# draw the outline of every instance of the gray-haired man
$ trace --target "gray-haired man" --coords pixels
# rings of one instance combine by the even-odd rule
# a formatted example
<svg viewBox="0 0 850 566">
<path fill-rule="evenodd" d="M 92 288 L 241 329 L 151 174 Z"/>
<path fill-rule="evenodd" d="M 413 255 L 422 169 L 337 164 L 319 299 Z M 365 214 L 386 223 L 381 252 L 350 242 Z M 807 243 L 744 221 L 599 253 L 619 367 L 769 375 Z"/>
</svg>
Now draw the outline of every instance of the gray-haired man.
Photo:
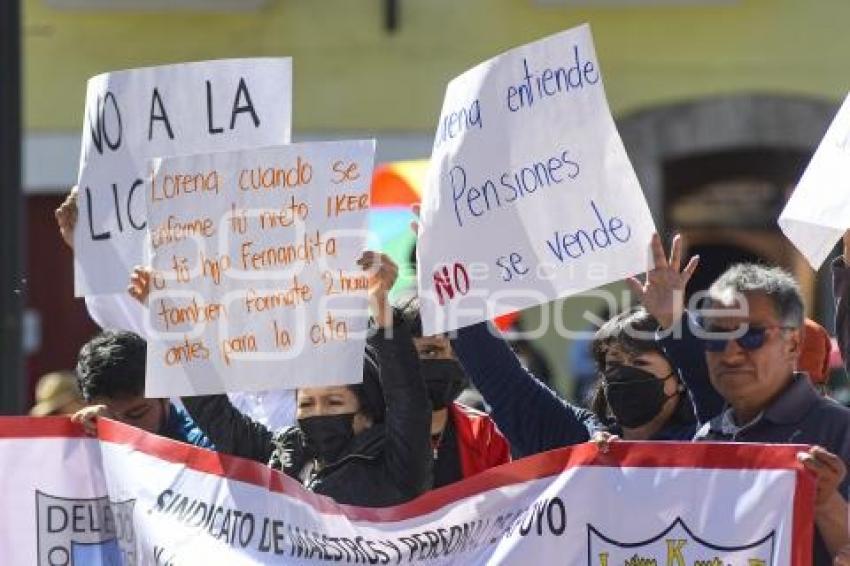
<svg viewBox="0 0 850 566">
<path fill-rule="evenodd" d="M 819 474 L 834 471 L 833 478 L 838 490 L 823 490 L 820 484 L 816 504 L 816 533 L 813 564 L 831 564 L 830 549 L 834 554 L 848 538 L 846 508 L 848 483 L 844 475 L 844 462 L 850 461 L 850 410 L 818 394 L 805 375 L 795 371 L 802 340 L 803 304 L 795 279 L 781 269 L 752 264 L 734 265 L 718 278 L 709 290 L 711 310 L 705 315 L 705 352 L 711 383 L 727 402 L 726 409 L 706 424 L 696 435 L 695 440 L 808 444 L 816 445 L 826 449 L 814 452 L 806 463 Z"/>
</svg>

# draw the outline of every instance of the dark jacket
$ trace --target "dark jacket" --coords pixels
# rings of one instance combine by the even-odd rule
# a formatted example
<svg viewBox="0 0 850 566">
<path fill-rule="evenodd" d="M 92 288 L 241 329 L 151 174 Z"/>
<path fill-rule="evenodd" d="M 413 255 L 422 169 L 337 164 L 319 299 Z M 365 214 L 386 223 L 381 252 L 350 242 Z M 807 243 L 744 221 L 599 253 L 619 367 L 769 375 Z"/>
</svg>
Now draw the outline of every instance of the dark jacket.
<svg viewBox="0 0 850 566">
<path fill-rule="evenodd" d="M 685 310 L 678 326 L 674 332 L 658 332 L 657 338 L 664 353 L 672 365 L 679 373 L 688 390 L 695 415 L 699 423 L 705 423 L 720 413 L 725 405 L 725 401 L 710 382 L 703 341 L 693 333 L 698 324 L 695 318 Z"/>
<path fill-rule="evenodd" d="M 840 352 L 846 369 L 850 373 L 850 367 L 848 363 L 850 352 L 850 271 L 844 261 L 843 257 L 837 257 L 832 264 L 833 284 L 833 289 L 835 304 L 835 331 Z"/>
<path fill-rule="evenodd" d="M 175 440 L 199 447 L 210 449 L 215 449 L 213 444 L 204 433 L 185 411 L 169 402 L 169 414 L 160 435 Z"/>
<path fill-rule="evenodd" d="M 430 442 L 431 411 L 426 388 L 420 376 L 418 360 L 407 326 L 397 323 L 389 340 L 382 330 L 369 340 L 378 355 L 379 374 L 386 408 L 384 422 L 376 424 L 354 437 L 340 459 L 317 470 L 313 458 L 305 447 L 303 434 L 296 426 L 274 433 L 236 410 L 225 395 L 185 398 L 183 402 L 191 414 L 216 445 L 219 451 L 264 462 L 298 480 L 309 490 L 331 497 L 339 503 L 370 507 L 380 507 L 400 504 L 416 497 L 430 488 L 432 457 Z"/>
<path fill-rule="evenodd" d="M 496 334 L 497 330 L 483 323 L 460 329 L 453 343 L 454 349 L 465 370 L 492 410 L 490 415 L 509 442 L 514 456 L 518 458 L 561 447 L 587 442 L 596 431 L 610 431 L 612 427 L 600 421 L 591 411 L 565 402 L 524 368 L 506 342 Z M 693 424 L 683 425 L 671 422 L 654 436 L 652 440 L 691 440 L 696 428 Z"/>
<path fill-rule="evenodd" d="M 694 440 L 763 443 L 781 443 L 819 445 L 842 458 L 843 462 L 850 462 L 850 410 L 829 399 L 822 396 L 816 391 L 805 374 L 797 372 L 788 386 L 758 418 L 738 430 L 731 430 L 724 423 L 729 421 L 728 409 L 710 421 L 697 434 Z M 814 566 L 832 564 L 828 551 L 817 531 L 814 546 Z M 839 491 L 847 499 L 850 482 L 846 478 L 839 487 Z"/>
</svg>

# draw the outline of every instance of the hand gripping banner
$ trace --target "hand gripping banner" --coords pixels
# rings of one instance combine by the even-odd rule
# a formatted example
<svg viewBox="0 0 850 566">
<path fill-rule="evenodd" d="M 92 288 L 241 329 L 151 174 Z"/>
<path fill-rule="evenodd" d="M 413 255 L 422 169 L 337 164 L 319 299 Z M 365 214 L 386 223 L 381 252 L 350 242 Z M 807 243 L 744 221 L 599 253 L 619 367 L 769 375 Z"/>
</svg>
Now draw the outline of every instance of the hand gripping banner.
<svg viewBox="0 0 850 566">
<path fill-rule="evenodd" d="M 724 566 L 810 565 L 813 530 L 814 481 L 795 461 L 800 446 L 695 443 L 614 443 L 606 455 L 589 443 L 537 455 L 489 471 L 397 507 L 373 509 L 337 505 L 329 499 L 306 491 L 295 481 L 261 464 L 181 444 L 114 422 L 101 420 L 98 439 L 87 438 L 65 418 L 30 419 L 0 417 L 0 481 L 4 491 L 0 522 L 0 563 L 17 565 L 166 564 L 518 564 Z"/>
</svg>

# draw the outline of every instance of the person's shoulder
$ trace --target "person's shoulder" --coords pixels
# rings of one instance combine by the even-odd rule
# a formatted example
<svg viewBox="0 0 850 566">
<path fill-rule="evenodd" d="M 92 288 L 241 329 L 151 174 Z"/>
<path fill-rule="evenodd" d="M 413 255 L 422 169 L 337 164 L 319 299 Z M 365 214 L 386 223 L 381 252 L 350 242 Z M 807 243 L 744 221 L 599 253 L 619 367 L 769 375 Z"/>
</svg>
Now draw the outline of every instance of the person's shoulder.
<svg viewBox="0 0 850 566">
<path fill-rule="evenodd" d="M 451 406 L 454 412 L 461 415 L 466 418 L 473 419 L 482 419 L 491 420 L 490 416 L 487 413 L 459 402 L 455 401 Z"/>
<path fill-rule="evenodd" d="M 173 438 L 195 446 L 206 448 L 215 449 L 213 444 L 187 411 L 183 408 L 170 403 L 169 426 L 168 435 Z"/>
<path fill-rule="evenodd" d="M 850 409 L 837 401 L 829 397 L 819 397 L 810 414 L 816 418 L 832 418 L 838 420 L 845 420 L 850 422 Z"/>
<path fill-rule="evenodd" d="M 475 438 L 484 438 L 485 441 L 494 436 L 502 436 L 491 417 L 486 413 L 454 401 L 450 408 L 454 418 L 456 428 L 460 429 L 462 434 L 467 434 Z"/>
<path fill-rule="evenodd" d="M 169 403 L 169 414 L 168 419 L 170 427 L 175 429 L 184 430 L 197 429 L 198 427 L 194 420 L 185 408 Z"/>
</svg>

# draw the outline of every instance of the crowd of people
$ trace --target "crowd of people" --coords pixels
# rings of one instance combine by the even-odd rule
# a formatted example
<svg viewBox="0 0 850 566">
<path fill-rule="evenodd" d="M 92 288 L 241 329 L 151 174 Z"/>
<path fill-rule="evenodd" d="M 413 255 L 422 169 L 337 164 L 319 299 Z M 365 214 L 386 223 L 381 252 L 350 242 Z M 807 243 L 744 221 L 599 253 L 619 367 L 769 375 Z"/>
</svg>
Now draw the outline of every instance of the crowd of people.
<svg viewBox="0 0 850 566">
<path fill-rule="evenodd" d="M 262 462 L 298 480 L 305 488 L 348 504 L 376 507 L 398 504 L 520 457 L 591 441 L 605 450 L 618 439 L 648 441 L 716 441 L 807 444 L 814 446 L 798 458 L 816 477 L 814 564 L 850 564 L 846 462 L 850 461 L 850 410 L 829 398 L 821 385 L 828 366 L 829 336 L 821 326 L 805 317 L 803 299 L 793 276 L 778 268 L 754 264 L 733 265 L 710 286 L 704 311 L 685 309 L 685 288 L 700 263 L 695 256 L 684 264 L 682 239 L 674 238 L 668 256 L 657 234 L 650 243 L 654 266 L 643 279 L 627 281 L 640 305 L 612 315 L 596 332 L 591 349 L 598 383 L 587 406 L 567 402 L 531 372 L 518 354 L 489 322 L 462 328 L 451 336 L 423 336 L 419 305 L 415 299 L 393 306 L 388 297 L 397 275 L 396 265 L 384 254 L 366 251 L 357 263 L 368 275 L 372 331 L 365 348 L 362 382 L 344 386 L 308 388 L 268 395 L 267 404 L 295 404 L 276 419 L 266 419 L 277 407 L 239 406 L 238 396 L 216 395 L 169 400 L 144 398 L 146 342 L 136 318 L 143 315 L 150 284 L 149 271 L 138 267 L 131 276 L 126 306 L 89 306 L 96 320 L 117 319 L 81 348 L 75 374 L 53 374 L 39 386 L 34 414 L 70 413 L 93 435 L 98 417 L 106 416 L 179 441 Z M 844 254 L 832 264 L 838 343 L 845 360 L 850 346 L 850 270 L 843 260 L 850 255 L 850 231 L 844 238 Z M 74 192 L 56 212 L 61 234 L 70 246 L 77 216 Z M 481 394 L 489 414 L 456 402 L 470 384 Z M 75 378 L 82 399 L 77 401 L 70 386 Z"/>
</svg>

